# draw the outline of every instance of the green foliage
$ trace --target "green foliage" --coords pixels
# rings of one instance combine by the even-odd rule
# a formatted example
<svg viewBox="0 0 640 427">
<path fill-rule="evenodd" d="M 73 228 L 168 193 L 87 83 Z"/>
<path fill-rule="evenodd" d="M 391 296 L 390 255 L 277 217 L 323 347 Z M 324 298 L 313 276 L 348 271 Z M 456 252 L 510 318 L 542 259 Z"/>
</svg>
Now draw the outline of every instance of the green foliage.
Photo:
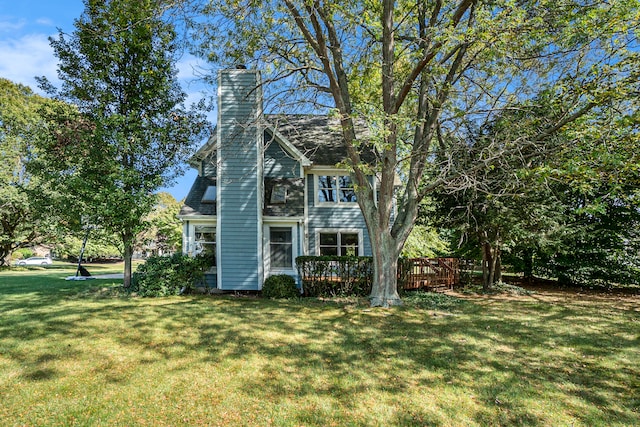
<svg viewBox="0 0 640 427">
<path fill-rule="evenodd" d="M 26 248 L 22 248 L 17 250 L 13 254 L 16 259 L 23 259 L 31 257 L 35 255 L 35 254 L 32 249 Z"/>
<path fill-rule="evenodd" d="M 402 251 L 402 257 L 410 258 L 425 257 L 436 257 L 450 252 L 448 250 L 449 243 L 441 237 L 435 227 L 418 224 L 415 225 L 406 241 Z"/>
<path fill-rule="evenodd" d="M 49 235 L 50 229 L 55 220 L 48 207 L 41 204 L 39 196 L 50 192 L 48 186 L 26 171 L 25 164 L 29 153 L 34 150 L 33 142 L 44 127 L 44 122 L 39 113 L 40 108 L 50 101 L 33 93 L 28 87 L 0 78 L 0 253 L 0 266 L 7 261 L 14 250 L 43 240 Z"/>
<path fill-rule="evenodd" d="M 179 254 L 175 254 L 169 257 L 159 256 L 150 257 L 144 264 L 139 265 L 132 277 L 132 283 L 131 290 L 141 296 L 146 297 L 159 297 L 187 293 L 193 290 L 198 284 L 202 283 L 207 266 L 205 260 L 199 257 L 190 257 L 186 255 Z"/>
<path fill-rule="evenodd" d="M 403 300 L 406 306 L 410 307 L 414 307 L 422 309 L 445 311 L 452 311 L 462 306 L 466 302 L 459 298 L 441 293 L 418 291 L 411 291 L 403 294 Z"/>
<path fill-rule="evenodd" d="M 33 168 L 64 194 L 67 200 L 57 205 L 67 216 L 77 218 L 86 216 L 121 239 L 125 261 L 125 286 L 129 286 L 132 249 L 136 235 L 146 227 L 145 219 L 156 203 L 155 190 L 171 183 L 181 172 L 194 145 L 203 135 L 205 119 L 197 110 L 185 108 L 186 95 L 179 87 L 176 64 L 179 59 L 177 35 L 173 25 L 163 14 L 166 10 L 163 1 L 132 2 L 123 0 L 104 1 L 86 0 L 83 15 L 75 21 L 75 31 L 70 34 L 61 33 L 50 42 L 60 62 L 59 76 L 62 84 L 59 92 L 44 80 L 42 86 L 50 89 L 51 94 L 74 105 L 75 109 L 57 107 L 47 110 L 48 132 L 39 139 L 40 150 L 33 160 Z"/>
<path fill-rule="evenodd" d="M 565 229 L 558 232 L 556 246 L 536 252 L 536 262 L 534 268 L 537 274 L 549 277 L 556 277 L 561 284 L 588 286 L 640 285 L 640 208 L 635 198 L 627 199 L 614 196 L 597 203 L 605 208 L 599 211 L 583 209 L 587 204 L 583 197 L 581 203 L 569 205 L 567 213 L 568 223 Z M 568 188 L 565 194 L 571 193 Z"/>
<path fill-rule="evenodd" d="M 262 290 L 262 294 L 265 298 L 278 299 L 288 299 L 300 297 L 300 292 L 296 285 L 294 277 L 284 274 L 279 275 L 273 275 L 268 277 L 264 282 Z"/>
<path fill-rule="evenodd" d="M 154 254 L 163 254 L 169 252 L 180 252 L 182 240 L 182 223 L 178 217 L 181 205 L 170 193 L 162 192 L 157 195 L 157 201 L 154 207 L 146 219 L 148 227 L 136 236 L 136 249 L 145 252 L 151 246 Z"/>
<path fill-rule="evenodd" d="M 122 258 L 122 248 L 117 245 L 118 239 L 116 235 L 101 233 L 97 230 L 90 233 L 88 237 L 83 255 L 83 260 L 111 259 Z M 80 253 L 84 238 L 84 233 L 71 234 L 67 233 L 58 237 L 55 246 L 55 253 L 58 258 L 76 261 Z"/>
</svg>

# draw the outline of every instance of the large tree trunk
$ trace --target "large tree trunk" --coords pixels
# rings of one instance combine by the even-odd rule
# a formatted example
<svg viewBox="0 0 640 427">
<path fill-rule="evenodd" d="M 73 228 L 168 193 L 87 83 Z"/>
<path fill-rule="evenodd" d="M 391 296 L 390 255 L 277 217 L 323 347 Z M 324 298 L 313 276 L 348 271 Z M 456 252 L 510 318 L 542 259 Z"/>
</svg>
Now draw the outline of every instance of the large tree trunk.
<svg viewBox="0 0 640 427">
<path fill-rule="evenodd" d="M 523 268 L 524 280 L 531 281 L 533 277 L 533 250 L 529 249 L 525 249 L 523 252 Z"/>
<path fill-rule="evenodd" d="M 401 305 L 402 303 L 397 290 L 397 272 L 399 252 L 395 248 L 397 247 L 395 239 L 388 233 L 382 233 L 370 237 L 372 245 L 374 272 L 372 290 L 370 296 L 370 302 L 373 307 L 386 307 Z"/>
</svg>

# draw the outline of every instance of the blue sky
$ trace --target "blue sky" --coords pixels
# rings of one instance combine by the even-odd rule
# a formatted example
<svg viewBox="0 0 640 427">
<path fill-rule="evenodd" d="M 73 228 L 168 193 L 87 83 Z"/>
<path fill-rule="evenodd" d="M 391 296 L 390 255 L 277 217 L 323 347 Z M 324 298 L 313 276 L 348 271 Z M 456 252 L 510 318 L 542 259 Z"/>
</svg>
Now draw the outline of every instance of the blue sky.
<svg viewBox="0 0 640 427">
<path fill-rule="evenodd" d="M 83 12 L 83 2 L 79 0 L 0 0 L 0 76 L 28 86 L 40 94 L 34 76 L 45 76 L 57 86 L 58 81 L 56 73 L 57 62 L 47 38 L 58 33 L 58 28 L 67 33 L 74 31 L 73 22 Z M 190 102 L 199 99 L 203 94 L 212 95 L 196 81 L 192 71 L 197 61 L 193 58 L 187 56 L 178 66 L 183 89 L 190 95 Z M 180 178 L 174 187 L 162 190 L 171 193 L 176 199 L 181 200 L 186 196 L 196 175 L 195 170 L 189 169 L 186 175 Z"/>
</svg>

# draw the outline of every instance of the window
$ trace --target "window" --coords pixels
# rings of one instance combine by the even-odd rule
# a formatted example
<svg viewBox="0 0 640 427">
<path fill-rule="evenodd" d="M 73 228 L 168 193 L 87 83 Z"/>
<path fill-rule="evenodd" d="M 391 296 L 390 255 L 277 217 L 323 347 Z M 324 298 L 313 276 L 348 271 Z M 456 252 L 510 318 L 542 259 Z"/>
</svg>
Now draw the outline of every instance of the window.
<svg viewBox="0 0 640 427">
<path fill-rule="evenodd" d="M 293 256 L 292 251 L 293 247 L 292 240 L 292 231 L 291 227 L 270 227 L 270 256 L 271 268 L 293 268 Z"/>
<path fill-rule="evenodd" d="M 212 203 L 216 201 L 217 191 L 216 185 L 209 185 L 205 191 L 203 196 L 201 200 L 204 203 Z"/>
<path fill-rule="evenodd" d="M 356 198 L 353 181 L 349 175 L 339 175 L 335 176 L 331 175 L 319 175 L 317 178 L 317 198 L 319 203 L 356 203 Z"/>
<path fill-rule="evenodd" d="M 280 184 L 274 184 L 271 194 L 270 199 L 270 204 L 285 204 L 287 199 L 288 187 L 284 185 Z"/>
<path fill-rule="evenodd" d="M 338 255 L 341 256 L 357 256 L 360 254 L 359 247 L 359 233 L 353 232 L 319 232 L 319 255 L 324 256 Z"/>
<path fill-rule="evenodd" d="M 195 226 L 195 254 L 206 257 L 209 261 L 209 266 L 216 266 L 216 230 L 215 226 Z"/>
</svg>

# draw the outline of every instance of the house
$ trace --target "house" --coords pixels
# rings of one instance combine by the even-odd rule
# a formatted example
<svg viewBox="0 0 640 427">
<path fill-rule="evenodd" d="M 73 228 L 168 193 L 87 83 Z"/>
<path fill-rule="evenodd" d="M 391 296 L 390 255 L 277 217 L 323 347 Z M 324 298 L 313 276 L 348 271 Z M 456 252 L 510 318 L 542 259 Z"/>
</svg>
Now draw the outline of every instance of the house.
<svg viewBox="0 0 640 427">
<path fill-rule="evenodd" d="M 276 274 L 287 274 L 297 278 L 295 260 L 298 255 L 371 255 L 371 248 L 364 219 L 356 201 L 353 183 L 346 170 L 337 166 L 346 156 L 337 119 L 326 116 L 306 115 L 263 115 L 260 73 L 254 70 L 238 69 L 219 71 L 218 114 L 215 135 L 197 151 L 190 161 L 191 166 L 199 171 L 178 217 L 183 221 L 183 251 L 189 255 L 205 254 L 210 260 L 211 266 L 206 276 L 208 286 L 225 290 L 260 290 L 266 277 Z"/>
</svg>

